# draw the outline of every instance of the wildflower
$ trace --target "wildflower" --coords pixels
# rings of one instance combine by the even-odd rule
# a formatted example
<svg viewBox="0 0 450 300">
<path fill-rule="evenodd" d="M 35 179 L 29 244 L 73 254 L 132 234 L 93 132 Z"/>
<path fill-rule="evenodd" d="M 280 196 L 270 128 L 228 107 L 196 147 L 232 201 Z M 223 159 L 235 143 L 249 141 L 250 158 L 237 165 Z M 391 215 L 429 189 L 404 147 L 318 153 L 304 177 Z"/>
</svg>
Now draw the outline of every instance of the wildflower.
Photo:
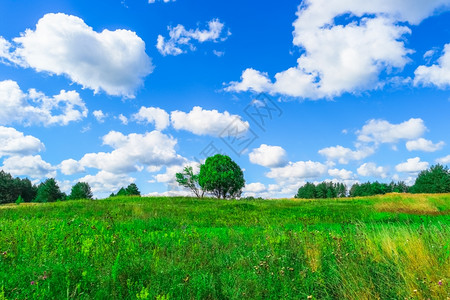
<svg viewBox="0 0 450 300">
<path fill-rule="evenodd" d="M 31 281 L 30 285 L 31 283 L 31 285 L 35 285 L 35 281 Z"/>
<path fill-rule="evenodd" d="M 312 297 L 314 296 L 310 295 L 306 298 L 308 299 L 312 299 Z"/>
<path fill-rule="evenodd" d="M 438 283 L 441 287 L 442 284 L 442 280 L 439 280 Z"/>
</svg>

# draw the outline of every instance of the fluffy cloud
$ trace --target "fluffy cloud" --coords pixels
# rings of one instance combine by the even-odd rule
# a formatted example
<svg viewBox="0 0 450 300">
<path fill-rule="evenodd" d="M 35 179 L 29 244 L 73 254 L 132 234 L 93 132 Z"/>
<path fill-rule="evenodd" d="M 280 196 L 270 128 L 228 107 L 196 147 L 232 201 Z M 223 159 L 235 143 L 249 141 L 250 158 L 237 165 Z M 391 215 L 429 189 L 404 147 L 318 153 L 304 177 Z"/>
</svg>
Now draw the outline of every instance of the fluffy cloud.
<svg viewBox="0 0 450 300">
<path fill-rule="evenodd" d="M 94 117 L 96 118 L 99 123 L 104 123 L 105 118 L 108 116 L 102 112 L 104 111 L 99 110 L 95 110 L 93 113 Z"/>
<path fill-rule="evenodd" d="M 286 166 L 278 168 L 273 168 L 265 175 L 269 178 L 272 178 L 281 181 L 289 181 L 287 182 L 298 181 L 302 179 L 319 177 L 326 173 L 327 167 L 319 162 L 307 161 L 300 161 L 295 163 L 289 162 Z"/>
<path fill-rule="evenodd" d="M 119 30 L 111 31 L 106 29 L 101 32 L 96 32 L 80 18 L 62 13 L 54 14 L 50 13 L 43 16 L 38 22 L 35 30 L 27 29 L 21 36 L 14 39 L 16 46 L 15 51 L 8 56 L 16 58 L 12 61 L 22 66 L 32 68 L 39 72 L 45 72 L 58 75 L 65 75 L 73 81 L 96 92 L 103 91 L 110 95 L 121 96 L 132 98 L 137 87 L 141 85 L 144 77 L 151 73 L 153 68 L 150 59 L 145 52 L 145 43 L 136 33 L 128 30 Z M 3 48 L 0 53 L 6 52 Z"/>
<path fill-rule="evenodd" d="M 88 183 L 91 187 L 92 191 L 96 197 L 105 196 L 113 192 L 117 192 L 121 187 L 125 187 L 134 182 L 135 179 L 126 175 L 118 174 L 111 173 L 106 171 L 101 171 L 94 175 L 88 175 L 78 180 L 80 182 L 84 182 Z"/>
<path fill-rule="evenodd" d="M 25 135 L 13 128 L 0 126 L 0 157 L 5 156 L 24 156 L 34 154 L 41 151 L 45 149 L 44 144 L 40 140 L 35 137 L 29 135 Z"/>
<path fill-rule="evenodd" d="M 297 62 L 297 66 L 276 74 L 274 83 L 268 78 L 267 74 L 250 69 L 244 70 L 240 82 L 231 82 L 227 89 L 229 91 L 262 91 L 312 99 L 336 97 L 346 92 L 350 93 L 379 88 L 383 83 L 379 81 L 380 74 L 402 69 L 409 61 L 408 55 L 413 52 L 405 47 L 404 37 L 412 32 L 404 22 L 415 24 L 434 13 L 438 8 L 449 4 L 449 0 L 423 1 L 418 0 L 410 1 L 394 1 L 384 0 L 366 1 L 311 0 L 303 2 L 299 7 L 293 33 L 294 37 L 293 43 L 304 50 Z M 345 24 L 336 24 L 336 17 L 347 16 L 357 17 L 357 22 L 353 18 Z"/>
<path fill-rule="evenodd" d="M 149 107 L 141 107 L 138 113 L 137 113 L 133 115 L 133 119 L 138 120 L 136 121 L 147 123 L 151 123 L 155 125 L 156 130 L 160 131 L 165 129 L 166 128 L 170 125 L 170 121 L 169 114 L 164 110 L 159 108 Z"/>
<path fill-rule="evenodd" d="M 71 175 L 84 172 L 85 170 L 83 166 L 77 161 L 73 159 L 68 159 L 63 161 L 62 161 L 59 166 L 59 168 L 64 175 Z"/>
<path fill-rule="evenodd" d="M 371 120 L 366 123 L 361 130 L 357 132 L 359 141 L 363 142 L 386 143 L 395 143 L 402 139 L 411 140 L 416 139 L 423 135 L 427 128 L 424 124 L 423 120 L 419 118 L 411 118 L 411 119 L 402 123 L 398 124 L 392 124 L 387 121 L 383 120 Z"/>
<path fill-rule="evenodd" d="M 195 41 L 202 43 L 208 41 L 218 42 L 219 40 L 224 41 L 230 34 L 229 32 L 223 35 L 224 24 L 217 19 L 214 19 L 208 22 L 208 29 L 200 30 L 199 28 L 195 29 L 186 30 L 184 26 L 180 24 L 175 27 L 168 26 L 170 39 L 166 40 L 162 35 L 158 35 L 156 47 L 161 54 L 165 56 L 168 55 L 178 55 L 187 52 L 182 48 L 189 48 L 192 52 L 196 49 L 192 42 Z"/>
<path fill-rule="evenodd" d="M 248 193 L 260 193 L 266 191 L 267 189 L 264 184 L 260 183 L 261 182 L 258 182 L 254 183 L 246 184 L 243 190 L 243 192 Z"/>
<path fill-rule="evenodd" d="M 107 135 L 103 137 L 103 144 L 110 146 L 115 150 L 111 152 L 87 153 L 79 162 L 82 167 L 87 168 L 95 168 L 112 173 L 121 174 L 142 170 L 142 167 L 158 166 L 179 164 L 184 159 L 175 152 L 174 148 L 177 143 L 177 140 L 158 131 L 154 131 L 143 134 L 138 134 L 134 133 L 127 135 L 114 131 L 110 131 Z"/>
<path fill-rule="evenodd" d="M 251 163 L 271 168 L 284 166 L 287 163 L 286 158 L 287 155 L 285 150 L 281 147 L 277 146 L 270 146 L 263 143 L 259 148 L 255 148 L 249 155 L 249 159 Z"/>
<path fill-rule="evenodd" d="M 49 97 L 31 88 L 27 94 L 23 92 L 15 81 L 9 80 L 4 81 L 0 81 L 0 117 L 0 125 L 16 123 L 27 125 L 36 124 L 42 124 L 46 126 L 53 125 L 66 125 L 71 122 L 81 120 L 87 116 L 88 111 L 79 94 L 75 91 L 69 91 L 61 90 L 59 94 L 52 97 Z"/>
<path fill-rule="evenodd" d="M 407 159 L 407 161 L 403 163 L 396 165 L 395 169 L 399 172 L 411 173 L 415 173 L 419 172 L 428 168 L 429 164 L 428 162 L 421 162 L 419 157 L 417 157 L 413 158 Z"/>
<path fill-rule="evenodd" d="M 362 176 L 367 177 L 371 177 L 386 178 L 387 176 L 387 169 L 384 167 L 379 166 L 377 167 L 375 163 L 365 163 L 357 169 L 357 173 Z"/>
<path fill-rule="evenodd" d="M 2 168 L 4 171 L 9 173 L 15 176 L 28 176 L 35 179 L 38 179 L 54 177 L 56 176 L 56 168 L 51 165 L 43 160 L 39 154 L 35 156 L 12 156 L 4 160 Z"/>
<path fill-rule="evenodd" d="M 123 125 L 127 125 L 128 123 L 128 118 L 123 115 L 124 114 L 120 114 L 117 118 L 120 120 Z"/>
<path fill-rule="evenodd" d="M 226 130 L 230 125 L 236 125 L 232 127 L 241 133 L 246 132 L 249 128 L 249 123 L 242 121 L 241 117 L 237 115 L 232 115 L 226 111 L 222 114 L 216 110 L 204 110 L 203 108 L 196 106 L 188 113 L 177 111 L 173 111 L 171 114 L 171 118 L 172 126 L 177 130 L 185 130 L 193 133 L 197 135 L 205 135 L 218 136 Z"/>
<path fill-rule="evenodd" d="M 450 155 L 447 155 L 447 156 L 440 158 L 439 158 L 435 161 L 440 164 L 447 165 L 445 164 L 450 164 Z"/>
<path fill-rule="evenodd" d="M 375 149 L 370 147 L 364 147 L 360 149 L 356 150 L 352 150 L 338 145 L 339 146 L 325 148 L 318 151 L 318 153 L 326 157 L 328 161 L 337 161 L 341 164 L 346 164 L 353 160 L 361 160 L 371 155 L 375 152 Z"/>
<path fill-rule="evenodd" d="M 443 55 L 438 59 L 437 64 L 430 66 L 419 66 L 415 71 L 414 85 L 418 85 L 431 86 L 433 85 L 441 89 L 444 89 L 450 87 L 450 44 L 446 44 L 444 48 Z"/>
<path fill-rule="evenodd" d="M 354 178 L 354 176 L 353 172 L 345 169 L 330 169 L 329 171 L 328 169 L 328 174 L 333 177 L 340 180 L 349 180 L 353 178 Z"/>
<path fill-rule="evenodd" d="M 420 138 L 416 140 L 408 141 L 406 144 L 406 148 L 410 151 L 417 151 L 434 152 L 439 150 L 442 149 L 445 144 L 443 141 L 439 142 L 435 144 L 434 145 L 432 141 L 421 138 Z"/>
</svg>

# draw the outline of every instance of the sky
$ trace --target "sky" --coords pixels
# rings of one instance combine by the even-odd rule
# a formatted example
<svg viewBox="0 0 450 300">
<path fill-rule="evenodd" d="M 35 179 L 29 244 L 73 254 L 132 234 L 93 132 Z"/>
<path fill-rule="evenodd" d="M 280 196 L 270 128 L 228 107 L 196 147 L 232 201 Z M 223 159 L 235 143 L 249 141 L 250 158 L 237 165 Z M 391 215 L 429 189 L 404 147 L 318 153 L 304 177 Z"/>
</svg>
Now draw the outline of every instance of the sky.
<svg viewBox="0 0 450 300">
<path fill-rule="evenodd" d="M 269 198 L 292 197 L 300 186 L 308 182 L 334 181 L 351 185 L 358 182 L 377 181 L 382 182 L 403 181 L 412 186 L 419 172 L 435 164 L 450 165 L 450 0 L 384 0 L 362 1 L 351 0 L 221 1 L 191 0 L 31 1 L 1 0 L 0 5 L 0 169 L 20 177 L 29 177 L 35 184 L 55 177 L 62 191 L 69 193 L 72 186 L 79 181 L 90 183 L 95 197 L 102 198 L 134 182 L 144 195 L 189 195 L 174 182 L 175 174 L 187 166 L 197 167 L 209 156 L 220 153 L 230 156 L 243 170 L 246 183 L 243 195 Z"/>
</svg>

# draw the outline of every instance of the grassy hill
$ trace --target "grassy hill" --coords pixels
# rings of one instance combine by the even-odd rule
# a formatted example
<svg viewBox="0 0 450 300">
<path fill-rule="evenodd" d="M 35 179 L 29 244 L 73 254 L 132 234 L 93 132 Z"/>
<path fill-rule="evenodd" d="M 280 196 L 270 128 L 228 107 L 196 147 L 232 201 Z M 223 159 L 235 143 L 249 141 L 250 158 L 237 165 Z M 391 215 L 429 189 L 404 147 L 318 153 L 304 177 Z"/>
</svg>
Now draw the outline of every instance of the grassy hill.
<svg viewBox="0 0 450 300">
<path fill-rule="evenodd" d="M 390 194 L 376 197 L 320 200 L 293 200 L 235 201 L 209 199 L 117 197 L 98 201 L 74 201 L 42 204 L 0 205 L 0 299 L 137 299 L 405 299 L 447 299 L 450 295 L 450 194 L 434 195 L 410 195 Z"/>
</svg>

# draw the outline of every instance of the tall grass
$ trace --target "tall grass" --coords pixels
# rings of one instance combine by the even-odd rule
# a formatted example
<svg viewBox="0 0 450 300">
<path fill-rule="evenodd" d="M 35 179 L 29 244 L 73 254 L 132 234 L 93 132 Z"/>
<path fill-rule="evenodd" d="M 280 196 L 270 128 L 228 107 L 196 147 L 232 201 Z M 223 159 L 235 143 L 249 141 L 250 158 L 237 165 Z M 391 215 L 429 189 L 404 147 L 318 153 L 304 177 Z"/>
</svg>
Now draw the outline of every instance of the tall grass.
<svg viewBox="0 0 450 300">
<path fill-rule="evenodd" d="M 0 299 L 263 299 L 405 299 L 445 299 L 450 296 L 450 231 L 449 227 L 450 195 L 391 195 L 352 199 L 237 201 L 183 198 L 147 198 L 119 197 L 98 201 L 77 201 L 35 205 L 1 206 L 0 211 Z"/>
</svg>

